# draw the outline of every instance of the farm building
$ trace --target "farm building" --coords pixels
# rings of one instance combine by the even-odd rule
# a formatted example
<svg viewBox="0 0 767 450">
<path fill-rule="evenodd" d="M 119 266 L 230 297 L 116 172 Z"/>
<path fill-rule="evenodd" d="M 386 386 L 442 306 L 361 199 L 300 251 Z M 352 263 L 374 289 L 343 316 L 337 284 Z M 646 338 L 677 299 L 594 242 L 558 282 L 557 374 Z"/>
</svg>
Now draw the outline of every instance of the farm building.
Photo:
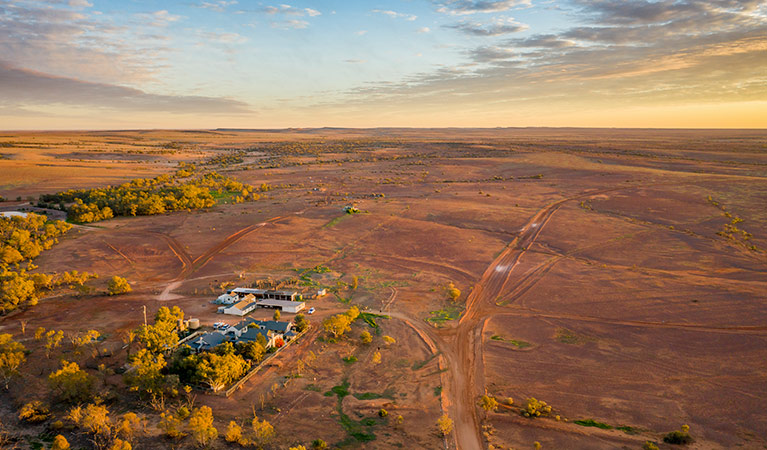
<svg viewBox="0 0 767 450">
<path fill-rule="evenodd" d="M 251 299 L 246 299 L 238 302 L 230 306 L 225 306 L 219 307 L 218 312 L 224 314 L 240 316 L 244 316 L 254 310 L 255 310 L 258 305 L 259 304 Z"/>
<path fill-rule="evenodd" d="M 293 323 L 285 321 L 265 321 L 247 318 L 234 325 L 227 328 L 205 333 L 188 344 L 197 352 L 213 350 L 217 346 L 225 342 L 230 342 L 235 344 L 239 342 L 249 342 L 256 341 L 259 335 L 263 335 L 266 341 L 266 349 L 281 345 L 280 342 L 290 341 L 297 335 L 292 329 Z"/>
<path fill-rule="evenodd" d="M 242 298 L 248 295 L 252 295 L 257 299 L 264 299 L 283 300 L 294 301 L 301 300 L 301 294 L 296 291 L 270 290 L 245 288 L 244 288 L 236 288 L 226 292 L 230 295 L 235 295 Z"/>
<path fill-rule="evenodd" d="M 282 300 L 277 300 L 265 299 L 257 301 L 258 307 L 264 308 L 275 309 L 279 309 L 284 312 L 293 313 L 297 313 L 305 308 L 305 302 Z"/>
</svg>

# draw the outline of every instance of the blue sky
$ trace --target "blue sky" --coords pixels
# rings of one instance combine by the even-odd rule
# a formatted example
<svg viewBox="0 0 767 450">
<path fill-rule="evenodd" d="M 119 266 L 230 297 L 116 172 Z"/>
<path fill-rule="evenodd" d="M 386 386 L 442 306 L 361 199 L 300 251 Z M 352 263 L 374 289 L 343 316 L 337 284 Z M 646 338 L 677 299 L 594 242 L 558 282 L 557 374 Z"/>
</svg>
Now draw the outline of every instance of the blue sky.
<svg viewBox="0 0 767 450">
<path fill-rule="evenodd" d="M 251 2 L 228 0 L 199 1 L 0 0 L 0 119 L 3 128 L 137 128 L 341 126 L 584 126 L 767 127 L 767 3 L 762 0 L 731 1 L 655 0 L 634 1 L 440 0 Z"/>
</svg>

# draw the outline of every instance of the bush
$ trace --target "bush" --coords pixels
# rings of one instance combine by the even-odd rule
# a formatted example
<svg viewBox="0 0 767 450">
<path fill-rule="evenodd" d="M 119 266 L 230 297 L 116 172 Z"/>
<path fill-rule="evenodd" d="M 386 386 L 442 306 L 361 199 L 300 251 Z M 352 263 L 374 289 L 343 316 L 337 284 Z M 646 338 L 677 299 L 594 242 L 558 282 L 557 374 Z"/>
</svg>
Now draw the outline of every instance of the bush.
<svg viewBox="0 0 767 450">
<path fill-rule="evenodd" d="M 655 443 L 650 441 L 646 441 L 643 446 L 642 449 L 645 450 L 659 450 L 659 448 Z"/>
<path fill-rule="evenodd" d="M 48 407 L 40 401 L 36 400 L 23 405 L 19 412 L 19 419 L 31 423 L 37 423 L 45 421 L 50 417 L 50 413 Z"/>
<path fill-rule="evenodd" d="M 132 288 L 126 279 L 118 276 L 114 276 L 109 280 L 108 287 L 108 295 L 117 295 L 131 292 Z"/>
<path fill-rule="evenodd" d="M 521 413 L 526 417 L 532 418 L 550 414 L 552 410 L 551 406 L 548 406 L 546 402 L 538 400 L 534 398 L 528 398 L 525 407 Z"/>
<path fill-rule="evenodd" d="M 677 430 L 670 432 L 664 436 L 663 441 L 666 443 L 676 445 L 685 445 L 693 442 L 693 440 L 689 433 L 689 426 L 683 424 L 681 430 Z"/>
</svg>

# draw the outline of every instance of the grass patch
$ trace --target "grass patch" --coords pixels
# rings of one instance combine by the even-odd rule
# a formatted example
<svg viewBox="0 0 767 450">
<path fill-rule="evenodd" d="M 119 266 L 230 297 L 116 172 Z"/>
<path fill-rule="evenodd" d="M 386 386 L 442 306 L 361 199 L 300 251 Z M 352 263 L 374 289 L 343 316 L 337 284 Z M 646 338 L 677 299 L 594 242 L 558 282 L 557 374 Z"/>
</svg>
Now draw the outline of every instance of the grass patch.
<svg viewBox="0 0 767 450">
<path fill-rule="evenodd" d="M 641 430 L 638 428 L 633 427 L 629 426 L 619 426 L 615 428 L 624 432 L 624 433 L 632 435 L 639 434 Z"/>
<path fill-rule="evenodd" d="M 457 320 L 460 316 L 464 309 L 462 305 L 450 305 L 440 310 L 430 312 L 430 317 L 425 320 L 434 325 L 440 325 L 448 321 Z"/>
<path fill-rule="evenodd" d="M 555 339 L 560 342 L 567 344 L 580 345 L 588 341 L 592 341 L 595 339 L 579 335 L 573 331 L 565 328 L 560 328 L 556 330 Z"/>
<path fill-rule="evenodd" d="M 327 396 L 331 396 L 336 395 L 340 401 L 346 396 L 350 394 L 349 389 L 350 383 L 345 379 L 341 384 L 333 387 L 323 395 Z"/>
<path fill-rule="evenodd" d="M 304 389 L 308 391 L 321 392 L 321 388 L 318 386 L 314 384 L 308 384 Z"/>
<path fill-rule="evenodd" d="M 354 355 L 353 355 L 346 357 L 342 358 L 343 361 L 348 364 L 352 364 L 358 361 L 358 358 Z"/>
<path fill-rule="evenodd" d="M 350 214 L 345 214 L 343 215 L 335 218 L 331 220 L 322 227 L 323 228 L 328 228 L 332 227 L 336 225 L 347 218 L 351 216 Z"/>
<path fill-rule="evenodd" d="M 524 341 L 504 338 L 503 336 L 497 335 L 493 335 L 490 339 L 494 340 L 508 343 L 520 349 L 522 348 L 531 347 L 532 345 L 531 343 Z"/>
<path fill-rule="evenodd" d="M 381 393 L 368 392 L 364 393 L 356 393 L 352 395 L 359 400 L 371 400 L 383 398 L 394 399 L 394 395 L 395 393 L 393 389 L 388 389 Z"/>
<path fill-rule="evenodd" d="M 389 319 L 391 316 L 369 313 L 361 312 L 358 318 L 362 319 L 366 323 L 372 328 L 376 330 L 377 334 L 380 330 L 380 328 L 376 321 L 376 318 L 380 318 Z"/>
<path fill-rule="evenodd" d="M 613 427 L 607 424 L 600 422 L 595 421 L 592 419 L 586 419 L 584 420 L 578 420 L 574 421 L 575 424 L 586 427 L 594 427 L 602 429 L 612 429 Z"/>
<path fill-rule="evenodd" d="M 434 389 L 434 395 L 436 396 L 440 396 L 442 392 L 443 388 L 441 385 L 440 386 L 436 386 Z"/>
<path fill-rule="evenodd" d="M 422 361 L 418 361 L 413 364 L 411 368 L 414 372 L 422 368 L 427 364 L 430 362 L 440 354 L 438 353 L 435 354 L 428 357 L 424 360 Z"/>
</svg>

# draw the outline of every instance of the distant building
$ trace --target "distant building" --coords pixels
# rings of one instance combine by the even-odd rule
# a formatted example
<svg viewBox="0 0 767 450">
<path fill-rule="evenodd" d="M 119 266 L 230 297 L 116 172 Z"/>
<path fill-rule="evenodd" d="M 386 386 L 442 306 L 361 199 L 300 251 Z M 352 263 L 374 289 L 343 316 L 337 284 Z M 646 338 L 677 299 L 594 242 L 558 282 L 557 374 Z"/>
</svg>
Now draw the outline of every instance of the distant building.
<svg viewBox="0 0 767 450">
<path fill-rule="evenodd" d="M 291 313 L 297 313 L 305 308 L 305 303 L 303 302 L 284 300 L 277 300 L 265 299 L 257 301 L 258 307 L 264 308 L 275 309 L 279 309 L 284 312 Z"/>
<path fill-rule="evenodd" d="M 219 312 L 230 315 L 240 316 L 244 316 L 257 308 L 258 303 L 251 298 L 247 298 L 229 306 L 223 306 L 219 308 Z"/>
</svg>

